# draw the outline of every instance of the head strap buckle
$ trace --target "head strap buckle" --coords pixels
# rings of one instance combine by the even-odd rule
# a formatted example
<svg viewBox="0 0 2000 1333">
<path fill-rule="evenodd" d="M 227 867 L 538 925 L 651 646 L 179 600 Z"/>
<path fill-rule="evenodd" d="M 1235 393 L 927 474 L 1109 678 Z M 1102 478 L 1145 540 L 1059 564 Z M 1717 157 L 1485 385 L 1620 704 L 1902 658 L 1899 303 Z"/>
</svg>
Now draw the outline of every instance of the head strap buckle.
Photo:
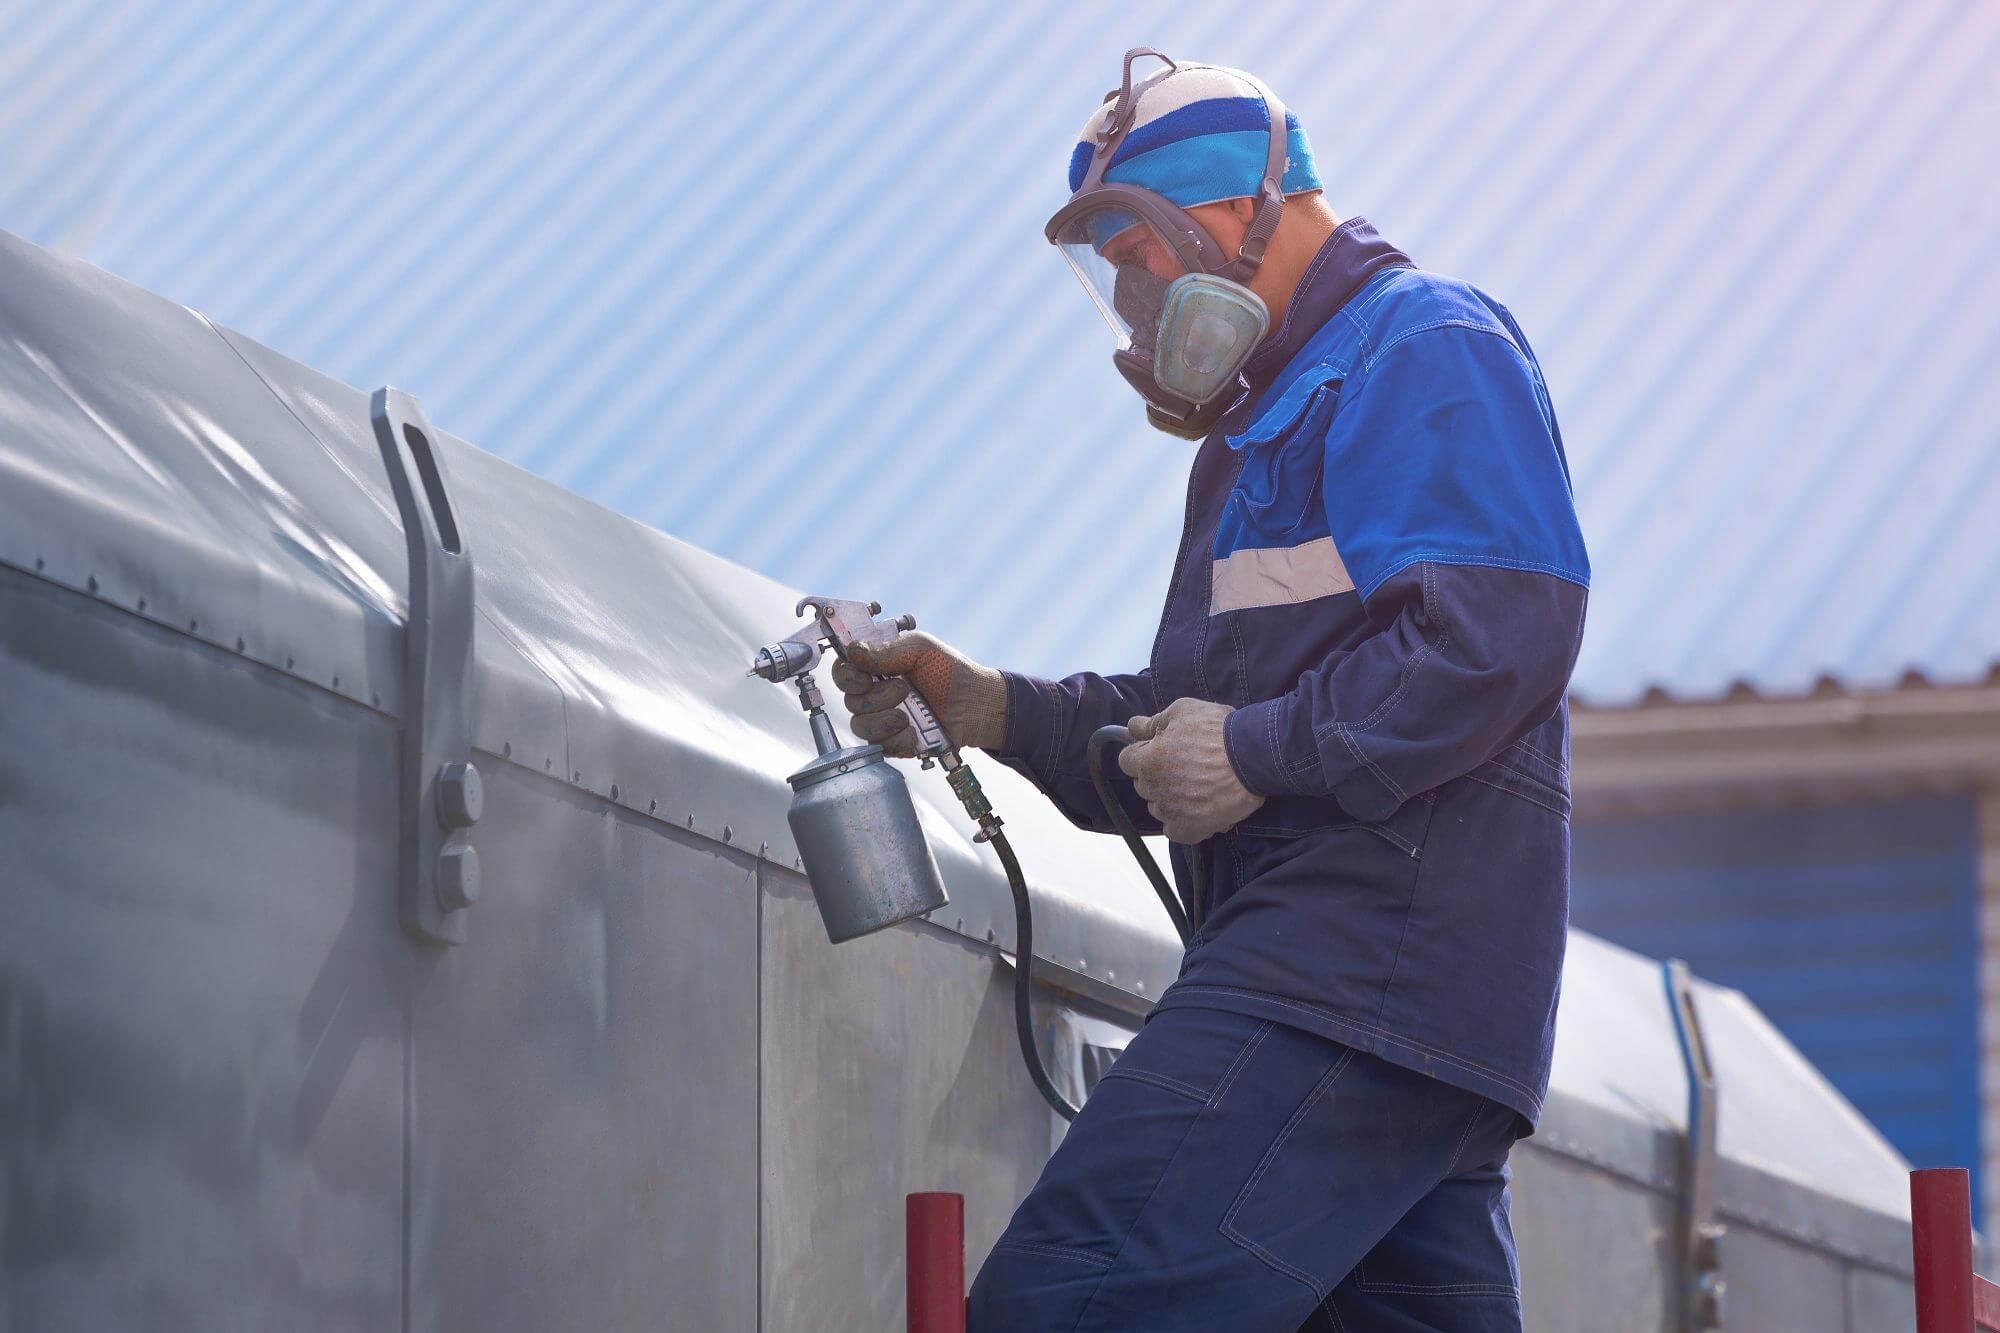
<svg viewBox="0 0 2000 1333">
<path fill-rule="evenodd" d="M 1139 47 L 1130 49 L 1124 54 L 1121 86 L 1106 93 L 1103 100 L 1109 102 L 1116 101 L 1104 130 L 1097 136 L 1100 150 L 1115 143 L 1130 127 L 1136 116 L 1136 99 L 1132 94 L 1132 69 L 1137 60 L 1149 56 L 1159 59 L 1171 70 L 1179 70 L 1178 63 L 1156 49 Z"/>
</svg>

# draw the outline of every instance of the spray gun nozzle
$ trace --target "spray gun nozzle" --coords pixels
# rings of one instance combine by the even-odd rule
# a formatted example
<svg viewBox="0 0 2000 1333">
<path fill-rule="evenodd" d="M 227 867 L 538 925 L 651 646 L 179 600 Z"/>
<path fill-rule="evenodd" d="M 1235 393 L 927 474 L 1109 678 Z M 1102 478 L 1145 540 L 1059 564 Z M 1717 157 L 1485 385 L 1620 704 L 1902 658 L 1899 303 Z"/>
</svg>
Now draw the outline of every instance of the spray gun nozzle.
<svg viewBox="0 0 2000 1333">
<path fill-rule="evenodd" d="M 762 678 L 773 683 L 780 683 L 816 665 L 819 654 L 815 645 L 793 638 L 765 646 L 757 651 L 748 674 Z"/>
</svg>

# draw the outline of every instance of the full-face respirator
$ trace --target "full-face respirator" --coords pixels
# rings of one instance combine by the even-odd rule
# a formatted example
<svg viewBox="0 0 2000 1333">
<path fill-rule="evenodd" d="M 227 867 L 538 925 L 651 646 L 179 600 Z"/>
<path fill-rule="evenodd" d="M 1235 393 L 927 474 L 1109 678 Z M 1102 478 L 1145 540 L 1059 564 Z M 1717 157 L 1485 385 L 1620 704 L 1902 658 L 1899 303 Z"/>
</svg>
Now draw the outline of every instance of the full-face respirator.
<svg viewBox="0 0 2000 1333">
<path fill-rule="evenodd" d="M 1083 182 L 1047 223 L 1044 234 L 1064 255 L 1121 342 L 1112 359 L 1119 372 L 1147 402 L 1149 420 L 1159 429 L 1188 438 L 1201 438 L 1248 388 L 1243 368 L 1269 329 L 1269 311 L 1247 283 L 1261 263 L 1282 211 L 1288 137 L 1285 108 L 1267 87 L 1245 75 L 1263 97 L 1269 126 L 1266 159 L 1250 225 L 1236 256 L 1225 256 L 1212 236 L 1188 211 L 1151 189 L 1103 179 L 1120 147 L 1133 130 L 1141 93 L 1181 68 L 1160 52 L 1138 47 L 1125 55 L 1122 87 L 1109 94 Z M 1146 55 L 1165 61 L 1168 69 L 1133 87 L 1132 65 Z"/>
</svg>

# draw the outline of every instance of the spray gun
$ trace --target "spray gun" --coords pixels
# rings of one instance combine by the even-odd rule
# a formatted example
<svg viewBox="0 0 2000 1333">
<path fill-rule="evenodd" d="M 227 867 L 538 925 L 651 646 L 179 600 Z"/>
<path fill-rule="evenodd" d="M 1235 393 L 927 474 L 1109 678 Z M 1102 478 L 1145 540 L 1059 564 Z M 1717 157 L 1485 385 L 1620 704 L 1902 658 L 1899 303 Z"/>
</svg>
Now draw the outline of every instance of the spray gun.
<svg viewBox="0 0 2000 1333">
<path fill-rule="evenodd" d="M 910 615 L 883 621 L 879 603 L 806 596 L 794 614 L 813 613 L 813 619 L 785 639 L 758 649 L 749 673 L 775 683 L 793 681 L 809 721 L 818 755 L 788 779 L 795 793 L 788 815 L 812 892 L 831 940 L 838 943 L 944 907 L 948 900 L 903 776 L 887 763 L 880 745 L 842 747 L 811 673 L 828 649 L 845 662 L 854 644 L 881 645 L 916 624 Z M 1032 918 L 1024 876 L 997 814 L 925 701 L 913 690 L 901 706 L 916 730 L 916 756 L 924 767 L 941 766 L 954 793 L 979 830 L 975 840 L 989 844 L 1002 863 L 1014 900 L 1016 919 L 1015 1019 L 1022 1053 L 1036 1087 L 1057 1113 L 1070 1120 L 1077 1110 L 1054 1085 L 1036 1048 L 1031 1010 Z"/>
<path fill-rule="evenodd" d="M 827 649 L 854 666 L 848 651 L 857 644 L 879 645 L 916 626 L 914 616 L 881 619 L 881 604 L 810 596 L 800 600 L 794 614 L 813 612 L 813 619 L 788 637 L 758 650 L 749 673 L 775 683 L 794 682 L 814 737 L 817 757 L 788 778 L 795 794 L 788 816 L 816 903 L 833 943 L 876 931 L 947 905 L 946 895 L 903 776 L 887 764 L 880 745 L 842 747 L 811 674 Z M 926 702 L 913 689 L 901 706 L 916 731 L 915 755 L 925 769 L 938 765 L 965 810 L 1000 860 L 1013 896 L 1016 920 L 1015 1020 L 1022 1055 L 1035 1085 L 1057 1114 L 1072 1120 L 1077 1110 L 1052 1083 L 1035 1043 L 1031 1010 L 1032 914 L 1024 876 L 998 817 Z M 1191 913 L 1157 866 L 1109 784 L 1104 768 L 1108 748 L 1131 742 L 1127 728 L 1107 725 L 1093 734 L 1088 749 L 1088 768 L 1101 801 L 1158 894 L 1184 944 L 1199 921 L 1204 866 L 1198 856 L 1191 864 Z"/>
<path fill-rule="evenodd" d="M 808 595 L 797 604 L 795 615 L 812 608 L 814 619 L 786 639 L 759 649 L 750 672 L 774 683 L 795 678 L 822 757 L 838 745 L 810 673 L 827 647 L 841 660 L 851 662 L 848 649 L 857 644 L 878 646 L 917 626 L 914 616 L 904 615 L 891 620 L 880 619 L 881 604 Z M 1002 828 L 971 769 L 966 766 L 926 702 L 913 690 L 900 707 L 912 724 L 916 736 L 915 754 L 924 770 L 936 765 L 945 771 L 949 785 L 979 829 L 974 840 L 989 843 Z"/>
<path fill-rule="evenodd" d="M 775 683 L 791 680 L 807 713 L 817 757 L 788 778 L 795 793 L 788 816 L 818 908 L 832 942 L 841 942 L 941 908 L 948 900 L 903 776 L 887 763 L 880 745 L 842 746 L 812 673 L 828 647 L 841 657 L 855 642 L 878 642 L 896 633 L 896 624 L 878 622 L 879 605 L 809 597 L 797 604 L 798 615 L 811 608 L 815 618 L 783 640 L 758 649 L 749 673 Z M 914 694 L 905 706 L 932 763 L 949 751 L 941 728 Z"/>
</svg>

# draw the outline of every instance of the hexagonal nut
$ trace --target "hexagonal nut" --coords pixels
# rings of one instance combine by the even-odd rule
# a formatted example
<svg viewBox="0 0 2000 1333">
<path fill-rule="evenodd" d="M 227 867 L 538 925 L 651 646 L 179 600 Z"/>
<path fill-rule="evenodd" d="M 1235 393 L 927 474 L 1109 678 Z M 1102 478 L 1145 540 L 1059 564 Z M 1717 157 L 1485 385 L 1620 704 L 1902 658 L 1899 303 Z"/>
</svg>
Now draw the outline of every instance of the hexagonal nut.
<svg viewBox="0 0 2000 1333">
<path fill-rule="evenodd" d="M 479 900 L 481 889 L 479 864 L 476 850 L 470 846 L 446 846 L 439 851 L 435 867 L 434 895 L 440 909 L 447 913 L 471 907 Z"/>
<path fill-rule="evenodd" d="M 435 789 L 438 816 L 444 827 L 452 829 L 469 828 L 478 822 L 483 812 L 483 783 L 477 768 L 470 762 L 447 763 L 441 768 Z"/>
</svg>

